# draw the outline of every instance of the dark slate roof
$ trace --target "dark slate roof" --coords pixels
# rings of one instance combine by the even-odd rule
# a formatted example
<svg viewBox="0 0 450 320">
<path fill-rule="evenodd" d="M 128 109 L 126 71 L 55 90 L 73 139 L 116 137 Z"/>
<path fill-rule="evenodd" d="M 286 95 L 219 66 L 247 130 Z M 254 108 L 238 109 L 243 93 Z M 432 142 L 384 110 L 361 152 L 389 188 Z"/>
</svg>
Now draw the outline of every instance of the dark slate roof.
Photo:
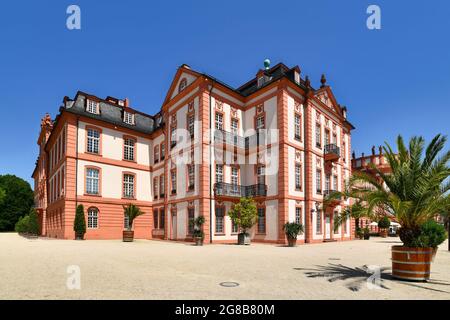
<svg viewBox="0 0 450 320">
<path fill-rule="evenodd" d="M 112 124 L 118 126 L 144 133 L 149 134 L 153 132 L 164 125 L 162 121 L 162 116 L 160 112 L 154 116 L 149 115 L 121 105 L 101 99 L 91 95 L 80 92 L 78 92 L 73 102 L 66 103 L 61 110 L 64 111 L 94 119 L 107 122 Z M 100 110 L 99 114 L 93 114 L 86 111 L 86 99 L 92 99 L 99 102 L 99 106 Z M 135 114 L 135 125 L 130 125 L 123 121 L 123 115 L 125 109 Z"/>
</svg>

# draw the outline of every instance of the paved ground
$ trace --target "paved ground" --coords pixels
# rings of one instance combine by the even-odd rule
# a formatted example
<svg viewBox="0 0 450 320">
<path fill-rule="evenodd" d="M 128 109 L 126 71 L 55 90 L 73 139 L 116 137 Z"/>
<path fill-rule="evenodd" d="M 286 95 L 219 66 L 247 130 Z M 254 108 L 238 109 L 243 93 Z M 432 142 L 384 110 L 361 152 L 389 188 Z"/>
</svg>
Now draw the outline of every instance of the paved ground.
<svg viewBox="0 0 450 320">
<path fill-rule="evenodd" d="M 224 245 L 213 245 L 198 247 L 184 243 L 139 240 L 132 243 L 124 243 L 120 241 L 76 241 L 41 239 L 29 240 L 12 233 L 0 234 L 0 299 L 450 299 L 450 252 L 446 251 L 447 243 L 442 245 L 432 266 L 432 281 L 425 283 L 398 282 L 390 279 L 390 246 L 399 242 L 396 238 L 381 239 L 373 237 L 368 241 L 361 240 L 345 242 L 304 245 L 293 248 L 272 245 L 254 244 L 250 246 Z M 363 265 L 376 265 L 389 269 L 382 272 L 382 289 L 369 289 L 366 280 L 370 275 L 364 270 Z M 81 271 L 81 290 L 68 290 L 66 284 L 68 276 L 67 267 L 71 265 L 78 265 Z M 224 287 L 219 284 L 228 281 L 240 283 L 238 287 Z"/>
</svg>

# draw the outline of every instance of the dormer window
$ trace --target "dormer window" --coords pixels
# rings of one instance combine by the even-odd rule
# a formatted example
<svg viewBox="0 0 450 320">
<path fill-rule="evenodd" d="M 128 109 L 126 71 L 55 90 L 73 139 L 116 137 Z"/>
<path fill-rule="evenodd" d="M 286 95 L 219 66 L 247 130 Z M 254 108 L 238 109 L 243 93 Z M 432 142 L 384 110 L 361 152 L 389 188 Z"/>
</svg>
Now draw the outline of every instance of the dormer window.
<svg viewBox="0 0 450 320">
<path fill-rule="evenodd" d="M 124 111 L 124 117 L 123 121 L 128 124 L 130 125 L 134 125 L 135 123 L 135 121 L 134 114 L 126 111 Z"/>
<path fill-rule="evenodd" d="M 295 83 L 300 84 L 300 73 L 297 71 L 295 71 L 294 75 L 294 79 Z"/>
<path fill-rule="evenodd" d="M 187 86 L 187 82 L 186 78 L 183 78 L 180 82 L 178 90 L 179 93 L 183 91 Z"/>
<path fill-rule="evenodd" d="M 258 78 L 258 80 L 257 84 L 258 88 L 262 86 L 264 84 L 265 80 L 263 76 L 262 76 Z"/>
<path fill-rule="evenodd" d="M 93 114 L 98 114 L 99 112 L 99 103 L 95 101 L 91 100 L 87 100 L 87 104 L 86 111 Z"/>
</svg>

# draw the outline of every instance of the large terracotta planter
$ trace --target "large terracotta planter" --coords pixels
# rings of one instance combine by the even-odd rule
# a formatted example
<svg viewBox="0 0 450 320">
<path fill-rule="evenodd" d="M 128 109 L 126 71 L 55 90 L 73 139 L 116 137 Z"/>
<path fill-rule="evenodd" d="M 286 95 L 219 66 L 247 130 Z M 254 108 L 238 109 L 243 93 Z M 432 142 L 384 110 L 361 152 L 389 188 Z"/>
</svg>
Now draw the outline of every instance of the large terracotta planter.
<svg viewBox="0 0 450 320">
<path fill-rule="evenodd" d="M 75 239 L 76 240 L 84 240 L 84 234 L 76 234 Z"/>
<path fill-rule="evenodd" d="M 381 229 L 379 233 L 380 237 L 385 238 L 387 238 L 388 233 L 387 229 Z"/>
<path fill-rule="evenodd" d="M 291 247 L 295 247 L 297 242 L 297 238 L 293 238 L 287 237 L 288 242 L 288 246 Z"/>
<path fill-rule="evenodd" d="M 397 279 L 413 281 L 426 281 L 430 279 L 432 255 L 433 255 L 433 248 L 422 248 L 398 246 L 392 246 L 391 250 L 392 252 L 392 276 Z"/>
<path fill-rule="evenodd" d="M 134 238 L 134 231 L 124 230 L 123 233 L 123 242 L 133 242 Z"/>
</svg>

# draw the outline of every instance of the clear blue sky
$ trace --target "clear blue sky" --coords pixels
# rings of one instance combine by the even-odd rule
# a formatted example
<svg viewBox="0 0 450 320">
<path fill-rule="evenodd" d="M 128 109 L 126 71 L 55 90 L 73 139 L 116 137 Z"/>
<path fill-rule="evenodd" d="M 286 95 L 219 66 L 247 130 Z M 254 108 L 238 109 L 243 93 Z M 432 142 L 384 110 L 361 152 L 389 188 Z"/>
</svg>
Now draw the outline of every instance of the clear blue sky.
<svg viewBox="0 0 450 320">
<path fill-rule="evenodd" d="M 41 118 L 47 111 L 54 117 L 64 96 L 73 97 L 78 89 L 101 96 L 129 97 L 133 107 L 152 114 L 158 111 L 177 67 L 185 62 L 195 69 L 211 74 L 233 86 L 239 86 L 255 74 L 265 58 L 270 58 L 273 64 L 281 61 L 290 66 L 297 65 L 311 78 L 313 85 L 318 86 L 321 73 L 325 73 L 340 103 L 348 106 L 350 121 L 357 127 L 353 134 L 352 147 L 358 153 L 369 152 L 372 145 L 394 140 L 399 133 L 405 136 L 422 135 L 428 139 L 437 133 L 448 134 L 450 119 L 449 103 L 450 99 L 450 3 L 444 0 L 427 2 L 362 0 L 344 1 L 218 1 L 97 1 L 27 1 L 17 0 L 2 3 L 0 25 L 0 104 L 3 118 L 0 127 L 1 144 L 0 174 L 12 173 L 30 181 L 38 149 L 36 143 Z M 370 3 L 380 5 L 382 12 L 382 30 L 371 31 L 366 28 L 366 9 Z M 81 7 L 82 30 L 69 31 L 66 27 L 66 7 L 74 3 Z"/>
</svg>

